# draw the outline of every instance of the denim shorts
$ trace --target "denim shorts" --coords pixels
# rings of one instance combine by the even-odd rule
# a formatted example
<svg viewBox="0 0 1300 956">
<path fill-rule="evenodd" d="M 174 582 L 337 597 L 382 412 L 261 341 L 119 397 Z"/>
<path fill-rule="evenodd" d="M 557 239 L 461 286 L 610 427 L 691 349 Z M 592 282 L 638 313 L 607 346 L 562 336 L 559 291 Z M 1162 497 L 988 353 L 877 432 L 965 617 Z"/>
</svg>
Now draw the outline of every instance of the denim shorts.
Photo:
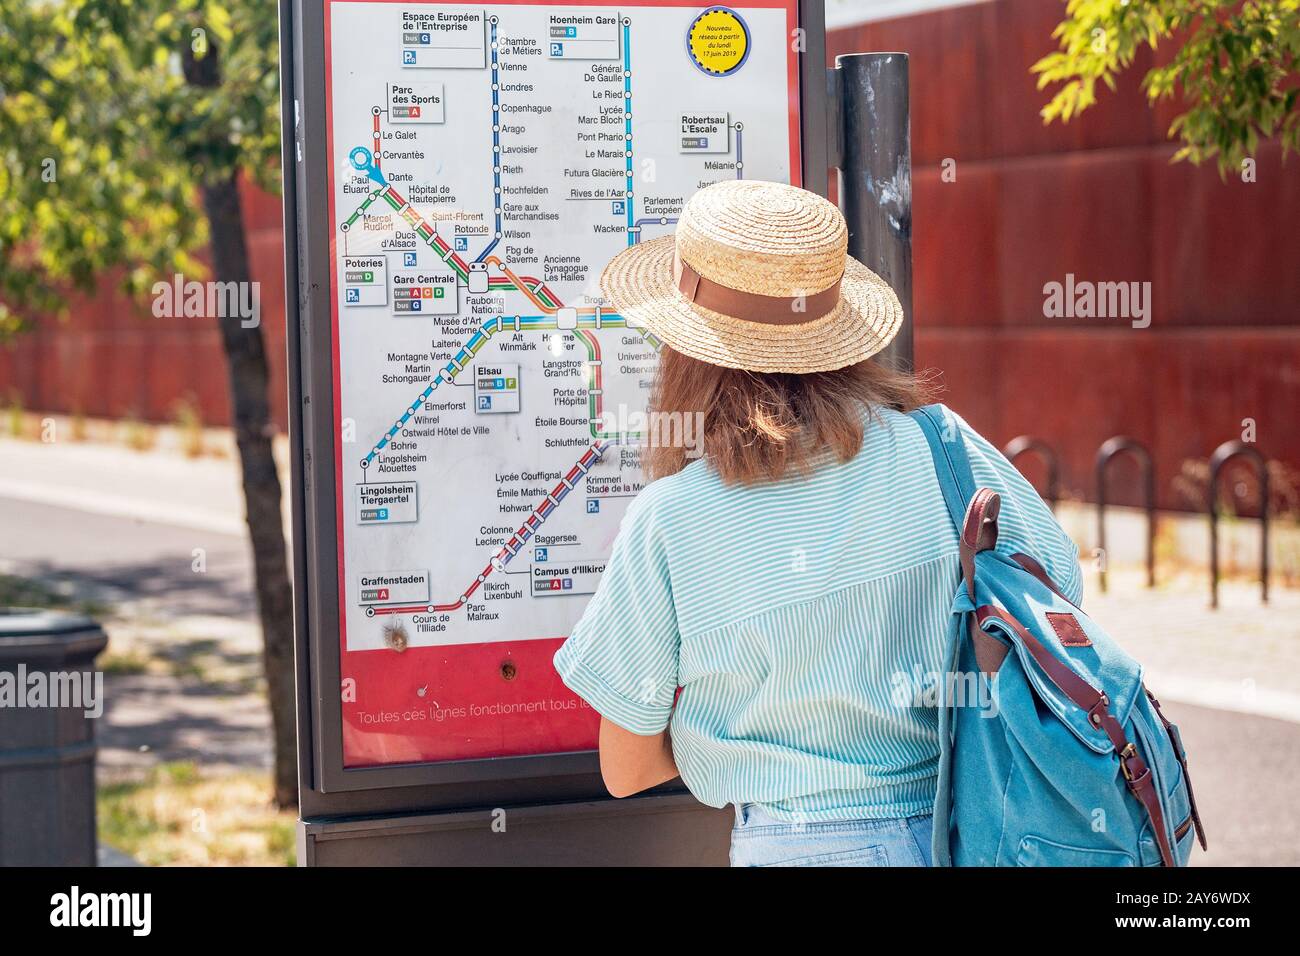
<svg viewBox="0 0 1300 956">
<path fill-rule="evenodd" d="M 790 867 L 887 867 L 891 866 L 926 867 L 931 865 L 932 817 L 928 814 L 904 818 L 868 819 L 800 824 L 777 821 L 753 804 L 736 807 L 737 820 L 732 832 L 730 859 L 733 867 L 785 866 Z"/>
</svg>

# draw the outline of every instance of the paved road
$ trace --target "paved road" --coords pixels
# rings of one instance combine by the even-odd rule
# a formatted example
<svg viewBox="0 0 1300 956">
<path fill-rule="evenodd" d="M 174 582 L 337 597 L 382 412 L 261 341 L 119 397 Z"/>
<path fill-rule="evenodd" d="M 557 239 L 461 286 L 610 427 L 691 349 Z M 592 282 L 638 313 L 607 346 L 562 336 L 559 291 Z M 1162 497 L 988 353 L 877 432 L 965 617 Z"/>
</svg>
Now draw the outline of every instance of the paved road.
<svg viewBox="0 0 1300 956">
<path fill-rule="evenodd" d="M 259 690 L 260 644 L 247 541 L 237 536 L 0 497 L 0 572 L 37 580 L 116 610 L 106 624 L 110 636 L 109 655 L 138 651 L 169 663 L 161 672 L 110 674 L 106 680 L 106 712 L 97 729 L 102 779 L 132 774 L 162 761 L 193 760 L 210 766 L 269 767 L 268 713 Z M 194 571 L 195 549 L 203 549 L 205 571 Z"/>
<path fill-rule="evenodd" d="M 1300 725 L 1287 721 L 1203 708 L 1171 701 L 1161 701 L 1167 716 L 1178 724 L 1189 753 L 1189 771 L 1209 842 L 1209 852 L 1194 851 L 1191 864 L 1229 866 L 1243 865 L 1290 866 L 1300 865 L 1300 812 L 1295 799 L 1295 782 L 1300 776 Z"/>
<path fill-rule="evenodd" d="M 222 637 L 223 649 L 255 665 L 256 635 L 247 546 L 240 537 L 0 497 L 0 570 L 70 584 L 89 595 L 109 595 L 133 608 L 130 614 L 173 619 L 173 625 L 215 628 L 224 620 L 239 628 L 234 638 Z M 1300 723 L 1182 703 L 1165 699 L 1167 714 L 1181 726 L 1191 757 L 1191 771 L 1210 839 L 1210 853 L 1192 856 L 1196 865 L 1300 865 L 1300 810 L 1294 798 L 1294 781 L 1300 777 Z M 115 677 L 109 687 L 109 710 L 99 733 L 106 767 L 129 769 L 163 757 L 171 759 L 188 756 L 208 762 L 265 766 L 268 758 L 264 707 L 255 693 L 157 675 Z M 193 548 L 206 548 L 208 572 L 198 575 L 191 570 Z M 1107 606 L 1110 615 L 1125 611 L 1112 595 Z"/>
<path fill-rule="evenodd" d="M 57 585 L 63 583 L 77 587 L 77 593 L 89 597 L 115 596 L 144 604 L 150 611 L 173 616 L 208 614 L 254 619 L 255 611 L 248 544 L 243 537 L 231 535 L 0 497 L 0 570 Z M 195 572 L 195 549 L 202 549 L 207 570 Z"/>
</svg>

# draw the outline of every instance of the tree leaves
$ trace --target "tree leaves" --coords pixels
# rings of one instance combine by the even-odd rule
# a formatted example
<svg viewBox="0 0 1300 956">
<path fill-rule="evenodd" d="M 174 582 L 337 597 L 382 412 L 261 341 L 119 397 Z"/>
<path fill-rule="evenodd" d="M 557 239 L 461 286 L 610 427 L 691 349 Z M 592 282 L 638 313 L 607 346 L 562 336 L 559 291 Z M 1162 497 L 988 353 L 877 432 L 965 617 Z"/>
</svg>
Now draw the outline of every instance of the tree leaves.
<svg viewBox="0 0 1300 956">
<path fill-rule="evenodd" d="M 243 171 L 264 188 L 278 189 L 279 104 L 276 6 L 263 0 L 0 0 L 0 289 L 0 338 L 23 327 L 19 317 L 62 311 L 70 288 L 90 288 L 111 271 L 130 294 L 144 294 L 161 275 L 203 273 L 195 253 L 207 243 L 207 230 L 196 187 Z M 220 83 L 200 89 L 187 83 L 181 68 L 183 55 L 204 56 L 198 48 L 221 50 Z"/>
<path fill-rule="evenodd" d="M 1167 134 L 1182 141 L 1174 160 L 1216 161 L 1221 175 L 1237 168 L 1256 151 L 1260 140 L 1279 136 L 1284 154 L 1300 148 L 1300 123 L 1296 123 L 1297 87 L 1300 77 L 1300 0 L 1069 0 L 1066 18 L 1052 31 L 1060 49 L 1043 57 L 1030 69 L 1038 75 L 1038 89 L 1063 83 L 1041 112 L 1045 122 L 1068 121 L 1094 104 L 1098 80 L 1114 91 L 1118 74 L 1131 65 L 1140 46 L 1155 50 L 1162 39 L 1171 39 L 1177 48 L 1171 59 L 1150 69 L 1141 82 L 1150 103 L 1178 97 L 1186 110 L 1175 118 Z"/>
</svg>

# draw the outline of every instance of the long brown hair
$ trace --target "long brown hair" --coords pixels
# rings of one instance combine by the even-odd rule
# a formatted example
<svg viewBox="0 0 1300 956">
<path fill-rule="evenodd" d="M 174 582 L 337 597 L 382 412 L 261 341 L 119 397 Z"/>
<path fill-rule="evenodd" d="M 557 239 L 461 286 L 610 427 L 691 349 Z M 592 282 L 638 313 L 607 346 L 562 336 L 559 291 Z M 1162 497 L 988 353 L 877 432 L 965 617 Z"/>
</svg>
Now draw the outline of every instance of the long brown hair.
<svg viewBox="0 0 1300 956">
<path fill-rule="evenodd" d="M 702 420 L 702 454 L 727 484 L 750 484 L 808 471 L 815 459 L 828 451 L 843 463 L 857 454 L 863 444 L 863 411 L 872 414 L 880 406 L 907 412 L 930 401 L 934 390 L 930 381 L 901 373 L 869 360 L 833 371 L 798 374 L 754 372 L 720 367 L 685 356 L 664 345 L 650 403 L 652 415 Z M 646 472 L 652 480 L 678 472 L 695 456 L 685 442 L 650 442 L 644 454 Z"/>
</svg>

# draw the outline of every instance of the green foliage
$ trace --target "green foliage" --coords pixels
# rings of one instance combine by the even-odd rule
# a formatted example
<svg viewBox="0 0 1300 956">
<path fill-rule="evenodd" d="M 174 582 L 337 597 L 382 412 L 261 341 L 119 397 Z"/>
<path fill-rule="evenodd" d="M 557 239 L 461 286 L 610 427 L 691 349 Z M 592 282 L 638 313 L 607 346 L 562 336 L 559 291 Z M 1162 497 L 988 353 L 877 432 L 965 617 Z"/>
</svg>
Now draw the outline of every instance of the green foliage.
<svg viewBox="0 0 1300 956">
<path fill-rule="evenodd" d="M 91 289 L 106 271 L 119 275 L 127 293 L 139 295 L 174 273 L 204 274 L 195 254 L 208 240 L 196 187 L 244 172 L 266 188 L 277 188 L 279 139 L 276 6 L 269 0 L 0 0 L 0 339 L 22 328 L 21 315 L 60 311 L 69 289 Z"/>
<path fill-rule="evenodd" d="M 102 620 L 113 613 L 113 608 L 94 598 L 76 596 L 79 589 L 68 582 L 52 583 L 0 573 L 0 608 L 27 608 L 67 610 Z"/>
<path fill-rule="evenodd" d="M 1214 158 L 1222 176 L 1254 154 L 1259 140 L 1278 136 L 1284 153 L 1300 149 L 1300 112 L 1296 111 L 1300 87 L 1300 0 L 1068 0 L 1066 19 L 1052 32 L 1061 48 L 1033 65 L 1040 89 L 1054 83 L 1063 83 L 1041 114 L 1048 123 L 1055 119 L 1068 121 L 1095 103 L 1098 80 L 1114 91 L 1117 75 L 1132 64 L 1141 47 L 1156 51 L 1161 40 L 1171 40 L 1174 49 L 1159 52 L 1141 84 L 1151 103 L 1177 98 L 1187 110 L 1175 118 L 1168 133 L 1183 142 L 1174 159 L 1198 163 Z"/>
</svg>

